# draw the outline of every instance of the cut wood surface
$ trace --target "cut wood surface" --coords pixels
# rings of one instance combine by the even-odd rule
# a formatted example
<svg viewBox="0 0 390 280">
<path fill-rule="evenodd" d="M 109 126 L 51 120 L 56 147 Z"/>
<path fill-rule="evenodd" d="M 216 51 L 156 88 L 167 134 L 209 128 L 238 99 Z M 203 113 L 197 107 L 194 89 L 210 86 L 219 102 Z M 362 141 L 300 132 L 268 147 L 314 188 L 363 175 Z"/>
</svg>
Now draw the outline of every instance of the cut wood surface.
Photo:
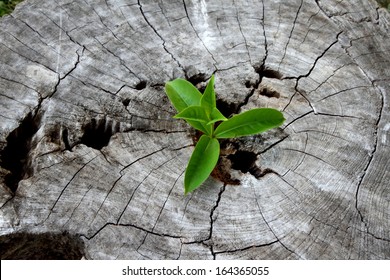
<svg viewBox="0 0 390 280">
<path fill-rule="evenodd" d="M 373 0 L 343 1 L 293 0 L 174 1 L 112 0 L 101 1 L 79 0 L 40 1 L 26 0 L 11 15 L 0 18 L 0 244 L 15 244 L 25 249 L 2 249 L 2 258 L 32 258 L 21 239 L 31 240 L 31 236 L 50 236 L 52 247 L 81 246 L 86 259 L 390 259 L 390 84 L 390 14 Z M 281 109 L 287 121 L 283 126 L 260 135 L 223 141 L 219 164 L 211 176 L 199 189 L 185 196 L 183 184 L 185 168 L 199 135 L 183 121 L 171 118 L 176 114 L 164 92 L 164 82 L 180 77 L 190 81 L 202 90 L 214 73 L 218 104 L 225 116 L 260 107 Z M 40 249 L 36 244 L 30 248 L 38 255 L 48 253 L 47 244 Z"/>
</svg>

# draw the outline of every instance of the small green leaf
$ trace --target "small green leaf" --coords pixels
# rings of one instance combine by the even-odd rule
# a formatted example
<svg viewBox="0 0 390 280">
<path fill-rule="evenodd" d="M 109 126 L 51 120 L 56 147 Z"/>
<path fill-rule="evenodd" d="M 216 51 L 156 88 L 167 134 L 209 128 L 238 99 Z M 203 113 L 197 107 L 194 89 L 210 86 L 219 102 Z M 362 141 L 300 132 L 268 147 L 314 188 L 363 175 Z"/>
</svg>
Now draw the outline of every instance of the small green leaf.
<svg viewBox="0 0 390 280">
<path fill-rule="evenodd" d="M 218 140 L 205 135 L 202 135 L 196 145 L 192 155 L 190 159 L 185 173 L 185 177 L 184 181 L 185 185 L 185 194 L 189 193 L 197 188 L 208 178 L 218 161 L 220 150 L 220 145 Z"/>
<path fill-rule="evenodd" d="M 213 125 L 209 124 L 209 119 L 206 112 L 204 108 L 200 106 L 190 106 L 185 109 L 178 114 L 174 116 L 174 118 L 178 118 L 186 120 L 192 127 L 201 131 L 207 135 L 211 136 L 213 129 Z"/>
<path fill-rule="evenodd" d="M 206 124 L 214 124 L 215 122 L 222 121 L 226 121 L 227 119 L 217 108 L 213 108 L 210 115 L 210 119 L 212 119 Z"/>
<path fill-rule="evenodd" d="M 183 79 L 176 79 L 166 83 L 165 88 L 166 93 L 168 97 L 172 104 L 179 113 L 188 107 L 193 106 L 199 106 L 202 95 L 197 88 L 187 81 Z M 196 129 L 201 131 L 206 134 L 211 135 L 212 131 L 212 126 L 196 121 L 186 120 L 190 125 Z"/>
<path fill-rule="evenodd" d="M 211 136 L 213 131 L 213 125 L 200 122 L 196 121 L 186 120 L 188 124 L 189 124 L 194 128 L 201 131 L 207 135 Z"/>
<path fill-rule="evenodd" d="M 209 122 L 209 118 L 208 116 L 205 108 L 200 106 L 190 106 L 183 110 L 178 114 L 173 117 L 176 118 L 195 121 L 205 123 Z"/>
<path fill-rule="evenodd" d="M 251 135 L 263 132 L 270 129 L 277 127 L 283 124 L 284 120 L 283 114 L 279 111 L 274 109 L 268 108 L 260 108 L 247 111 L 234 116 L 226 121 L 221 123 L 216 129 L 214 133 L 216 138 L 231 138 Z"/>
<path fill-rule="evenodd" d="M 201 106 L 205 108 L 208 112 L 211 112 L 214 107 L 215 109 L 216 105 L 216 100 L 214 88 L 214 75 L 212 75 L 209 81 L 201 99 Z"/>
<path fill-rule="evenodd" d="M 165 88 L 166 93 L 169 99 L 177 111 L 180 112 L 186 108 L 190 106 L 199 106 L 202 95 L 197 88 L 187 81 L 183 79 L 176 79 L 166 83 Z"/>
</svg>

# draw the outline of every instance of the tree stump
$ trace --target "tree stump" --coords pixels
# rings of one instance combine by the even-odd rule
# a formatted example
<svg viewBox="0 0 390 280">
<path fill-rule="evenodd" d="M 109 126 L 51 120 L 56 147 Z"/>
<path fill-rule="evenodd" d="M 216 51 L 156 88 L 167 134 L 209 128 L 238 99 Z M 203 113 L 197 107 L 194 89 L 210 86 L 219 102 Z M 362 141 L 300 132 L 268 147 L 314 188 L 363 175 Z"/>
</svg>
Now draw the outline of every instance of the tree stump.
<svg viewBox="0 0 390 280">
<path fill-rule="evenodd" d="M 390 259 L 390 139 L 389 134 L 390 66 L 390 14 L 371 0 L 345 1 L 294 0 L 172 1 L 100 1 L 80 0 L 42 1 L 26 0 L 13 13 L 0 19 L 0 114 L 1 186 L 0 190 L 1 244 L 15 244 L 24 249 L 3 249 L 2 258 L 16 258 L 10 250 L 19 254 L 18 258 L 33 258 L 26 247 L 39 253 L 39 247 L 19 240 L 50 236 L 51 246 L 82 251 L 86 259 Z M 226 116 L 257 107 L 269 107 L 281 110 L 287 120 L 283 126 L 260 135 L 224 141 L 218 166 L 208 180 L 196 191 L 186 196 L 183 189 L 184 172 L 198 135 L 185 122 L 171 119 L 175 113 L 164 93 L 164 83 L 178 77 L 185 78 L 202 90 L 212 74 L 215 74 L 218 105 Z M 40 249 L 47 253 L 47 244 Z"/>
</svg>

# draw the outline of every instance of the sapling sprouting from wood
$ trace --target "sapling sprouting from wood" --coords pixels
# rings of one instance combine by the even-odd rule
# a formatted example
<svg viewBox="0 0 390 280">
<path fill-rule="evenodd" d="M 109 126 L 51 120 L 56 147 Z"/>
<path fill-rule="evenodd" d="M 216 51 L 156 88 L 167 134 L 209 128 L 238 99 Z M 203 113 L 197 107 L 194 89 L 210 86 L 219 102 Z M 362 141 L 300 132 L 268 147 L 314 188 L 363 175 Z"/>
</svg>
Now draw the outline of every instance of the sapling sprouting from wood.
<svg viewBox="0 0 390 280">
<path fill-rule="evenodd" d="M 174 80 L 166 83 L 165 88 L 166 93 L 173 106 L 179 112 L 173 117 L 177 119 L 183 119 L 193 127 L 203 133 L 199 139 L 191 156 L 185 172 L 184 185 L 186 194 L 198 188 L 209 176 L 218 162 L 220 151 L 219 139 L 228 138 L 232 138 L 257 134 L 282 125 L 285 119 L 282 113 L 276 109 L 268 108 L 258 108 L 246 111 L 233 116 L 229 119 L 224 116 L 216 106 L 216 97 L 214 89 L 214 75 L 212 75 L 203 94 L 192 84 L 188 81 L 180 78 Z"/>
</svg>

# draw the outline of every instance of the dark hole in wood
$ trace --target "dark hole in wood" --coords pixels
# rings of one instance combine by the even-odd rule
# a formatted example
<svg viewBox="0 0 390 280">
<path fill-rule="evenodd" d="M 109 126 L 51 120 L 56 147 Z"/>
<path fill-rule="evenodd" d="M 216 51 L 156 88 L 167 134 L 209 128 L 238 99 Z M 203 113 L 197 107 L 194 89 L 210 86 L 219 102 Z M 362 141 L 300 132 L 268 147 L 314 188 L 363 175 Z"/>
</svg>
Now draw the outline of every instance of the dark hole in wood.
<svg viewBox="0 0 390 280">
<path fill-rule="evenodd" d="M 280 97 L 280 93 L 273 90 L 269 89 L 265 87 L 260 90 L 260 95 L 261 95 L 271 98 L 278 98 Z"/>
<path fill-rule="evenodd" d="M 194 75 L 193 75 L 189 77 L 187 77 L 187 80 L 195 86 L 197 86 L 199 83 L 204 82 L 208 79 L 206 79 L 206 74 L 204 73 L 199 73 Z M 203 92 L 202 90 L 201 92 Z"/>
<path fill-rule="evenodd" d="M 260 67 L 256 67 L 255 70 L 259 75 L 261 78 L 264 77 L 276 79 L 282 79 L 283 75 L 278 71 L 267 68 L 263 65 Z"/>
<path fill-rule="evenodd" d="M 218 162 L 216 166 L 213 170 L 211 174 L 211 176 L 212 176 L 220 181 L 230 185 L 238 185 L 240 184 L 240 180 L 236 178 L 233 178 L 230 173 L 231 171 L 231 165 L 228 159 L 224 157 L 220 157 Z"/>
<path fill-rule="evenodd" d="M 238 170 L 242 171 L 244 173 L 250 172 L 254 167 L 257 159 L 257 155 L 255 153 L 247 151 L 237 151 L 236 153 L 228 156 L 228 158 L 232 163 L 232 168 Z"/>
<path fill-rule="evenodd" d="M 127 98 L 123 100 L 122 103 L 126 108 L 129 104 L 130 102 L 130 100 L 131 99 Z"/>
<path fill-rule="evenodd" d="M 253 169 L 251 173 L 254 177 L 258 179 L 266 175 L 271 173 L 276 174 L 277 174 L 276 172 L 271 169 L 267 168 L 263 169 L 263 170 L 259 168 L 255 168 L 257 169 Z"/>
<path fill-rule="evenodd" d="M 69 151 L 72 151 L 72 149 L 69 143 L 69 135 L 67 127 L 66 129 L 65 127 L 62 131 L 62 139 L 65 146 L 65 149 Z"/>
<path fill-rule="evenodd" d="M 206 88 L 206 85 L 202 86 L 200 86 L 198 85 L 197 87 L 199 91 L 203 94 Z"/>
<path fill-rule="evenodd" d="M 104 119 L 97 120 L 92 118 L 91 122 L 84 126 L 84 133 L 81 139 L 81 143 L 92 148 L 99 150 L 108 145 L 110 139 L 113 134 L 119 131 L 119 127 L 114 127 L 111 121 Z"/>
<path fill-rule="evenodd" d="M 238 107 L 237 104 L 231 103 L 229 103 L 221 99 L 217 99 L 216 102 L 217 107 L 224 116 L 228 118 L 233 114 L 236 113 L 237 107 Z"/>
<path fill-rule="evenodd" d="M 249 173 L 258 179 L 270 173 L 275 173 L 274 171 L 268 168 L 266 168 L 263 170 L 256 165 L 257 156 L 255 153 L 248 151 L 238 151 L 235 153 L 227 156 L 227 157 L 231 162 L 231 168 L 236 169 L 234 170 L 239 170 L 244 173 Z"/>
<path fill-rule="evenodd" d="M 0 256 L 2 260 L 78 260 L 82 258 L 84 254 L 84 245 L 80 237 L 71 235 L 67 233 L 60 233 L 56 234 L 52 233 L 32 234 L 28 233 L 14 233 L 0 236 Z"/>
<path fill-rule="evenodd" d="M 145 81 L 141 81 L 136 85 L 136 89 L 139 90 L 141 90 L 146 88 L 147 82 Z"/>
<path fill-rule="evenodd" d="M 34 116 L 30 112 L 16 129 L 12 131 L 6 139 L 8 144 L 0 154 L 2 168 L 3 167 L 11 172 L 4 177 L 4 182 L 12 192 L 15 192 L 21 179 L 29 178 L 32 174 L 32 169 L 30 165 L 29 153 L 31 149 L 31 141 L 33 137 L 38 130 L 40 125 L 41 118 L 39 114 Z"/>
<path fill-rule="evenodd" d="M 266 69 L 262 71 L 261 70 L 260 75 L 263 77 L 278 79 L 281 79 L 282 78 L 282 74 L 279 72 L 274 70 L 268 69 Z"/>
<path fill-rule="evenodd" d="M 253 85 L 254 84 L 250 81 L 248 79 L 245 83 L 246 88 L 251 88 Z"/>
</svg>

